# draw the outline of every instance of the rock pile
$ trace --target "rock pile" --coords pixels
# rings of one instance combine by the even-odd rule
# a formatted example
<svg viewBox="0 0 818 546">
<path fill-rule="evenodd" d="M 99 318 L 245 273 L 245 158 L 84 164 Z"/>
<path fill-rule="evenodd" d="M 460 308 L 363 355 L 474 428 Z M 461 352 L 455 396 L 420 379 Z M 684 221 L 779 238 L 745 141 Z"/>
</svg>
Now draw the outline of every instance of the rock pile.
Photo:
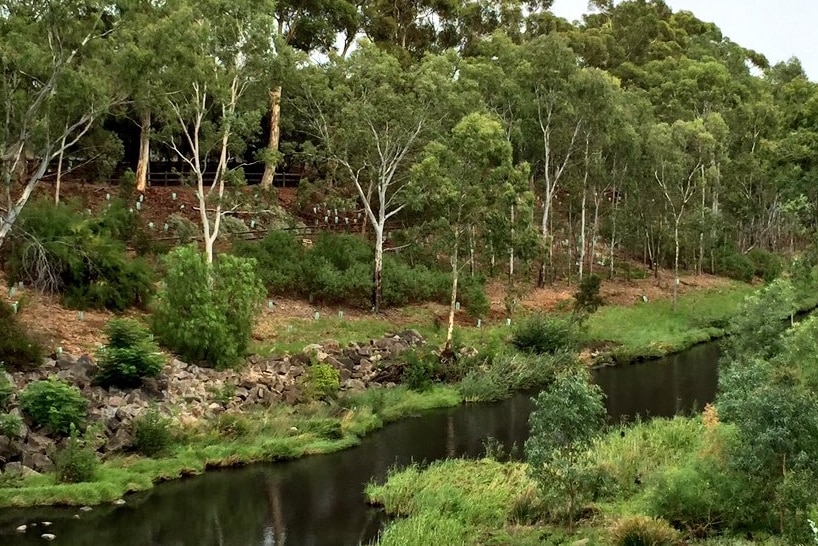
<svg viewBox="0 0 818 546">
<path fill-rule="evenodd" d="M 31 382 L 54 376 L 78 387 L 89 403 L 89 423 L 97 423 L 103 434 L 100 451 L 105 455 L 122 451 L 132 446 L 131 425 L 138 415 L 152 406 L 177 418 L 182 425 L 189 425 L 227 411 L 242 411 L 281 403 L 296 404 L 303 400 L 301 385 L 308 368 L 315 363 L 328 364 L 338 370 L 342 392 L 356 392 L 371 388 L 389 388 L 401 379 L 403 366 L 399 357 L 406 349 L 424 344 L 422 336 L 415 330 L 408 330 L 363 344 L 352 343 L 345 347 L 333 340 L 306 346 L 301 353 L 276 357 L 250 356 L 247 366 L 237 370 L 217 370 L 172 359 L 159 377 L 146 379 L 140 388 L 128 390 L 106 389 L 92 384 L 98 366 L 86 355 L 75 357 L 68 354 L 54 355 L 35 371 L 7 374 L 7 379 L 17 387 L 18 392 Z M 59 443 L 40 431 L 32 430 L 30 421 L 24 420 L 18 431 L 8 435 L 0 435 L 0 470 L 26 474 L 51 471 L 54 467 L 52 457 Z M 13 401 L 10 413 L 21 416 Z"/>
</svg>

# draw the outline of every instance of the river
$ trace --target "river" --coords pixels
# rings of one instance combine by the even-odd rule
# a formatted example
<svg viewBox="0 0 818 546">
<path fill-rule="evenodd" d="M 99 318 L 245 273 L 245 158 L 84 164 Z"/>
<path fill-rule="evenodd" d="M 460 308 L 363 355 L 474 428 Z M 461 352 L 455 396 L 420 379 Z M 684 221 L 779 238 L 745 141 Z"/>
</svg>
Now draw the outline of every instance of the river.
<svg viewBox="0 0 818 546">
<path fill-rule="evenodd" d="M 527 419 L 532 407 L 530 394 L 520 393 L 505 401 L 492 404 L 464 405 L 397 422 L 369 435 L 355 448 L 332 454 L 308 457 L 285 463 L 251 465 L 247 468 L 209 472 L 202 476 L 163 484 L 150 491 L 127 496 L 127 505 L 97 507 L 89 512 L 63 508 L 42 508 L 0 511 L 0 546 L 43 544 L 42 532 L 56 534 L 55 544 L 78 546 L 347 546 L 373 540 L 384 522 L 382 512 L 365 504 L 362 487 L 370 480 L 383 480 L 390 468 L 448 457 L 475 457 L 484 452 L 485 438 L 492 437 L 503 443 L 508 451 L 520 450 L 529 433 Z M 716 396 L 718 344 L 708 343 L 659 360 L 617 368 L 605 368 L 594 372 L 594 378 L 607 394 L 606 403 L 612 422 L 640 417 L 668 416 L 697 410 Z M 39 521 L 54 522 L 47 530 L 39 526 L 22 535 L 13 531 L 17 525 Z"/>
</svg>

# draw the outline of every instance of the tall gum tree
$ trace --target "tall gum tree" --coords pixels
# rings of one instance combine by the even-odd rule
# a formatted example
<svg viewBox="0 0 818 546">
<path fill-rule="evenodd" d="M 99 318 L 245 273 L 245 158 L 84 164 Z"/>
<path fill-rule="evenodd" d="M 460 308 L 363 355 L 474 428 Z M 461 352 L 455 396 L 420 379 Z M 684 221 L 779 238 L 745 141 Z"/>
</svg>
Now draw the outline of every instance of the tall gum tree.
<svg viewBox="0 0 818 546">
<path fill-rule="evenodd" d="M 113 15 L 106 3 L 87 2 L 80 6 L 68 2 L 22 1 L 3 2 L 0 19 L 0 114 L 4 122 L 0 128 L 0 182 L 3 186 L 5 207 L 0 209 L 0 247 L 5 240 L 36 187 L 55 160 L 76 143 L 91 129 L 95 121 L 120 99 L 114 82 L 107 76 L 106 67 L 111 60 L 110 52 L 105 46 L 105 39 L 116 32 L 116 24 L 108 24 Z"/>
<path fill-rule="evenodd" d="M 429 56 L 421 63 L 404 67 L 395 57 L 369 44 L 363 44 L 346 59 L 335 57 L 324 74 L 317 77 L 306 98 L 305 108 L 309 114 L 312 137 L 320 145 L 312 153 L 316 160 L 328 162 L 338 167 L 343 180 L 352 185 L 361 201 L 366 218 L 374 231 L 374 252 L 372 298 L 372 309 L 377 312 L 381 308 L 384 242 L 387 224 L 406 207 L 405 189 L 410 180 L 409 171 L 419 152 L 441 124 L 449 91 L 453 84 L 455 67 L 447 56 Z"/>
<path fill-rule="evenodd" d="M 449 259 L 452 277 L 450 304 L 444 355 L 451 355 L 459 276 L 463 263 L 462 256 L 467 236 L 486 236 L 490 211 L 513 200 L 514 195 L 525 193 L 528 172 L 527 165 L 517 168 L 513 166 L 512 147 L 499 120 L 487 114 L 473 113 L 465 116 L 448 135 L 427 145 L 421 161 L 414 166 L 412 172 L 413 186 L 410 191 L 414 205 L 434 211 L 428 223 L 435 237 L 441 239 Z"/>
<path fill-rule="evenodd" d="M 249 100 L 254 92 L 258 94 L 273 48 L 271 37 L 274 26 L 272 17 L 267 15 L 272 9 L 272 1 L 262 10 L 257 1 L 234 1 L 227 8 L 220 0 L 209 0 L 186 4 L 184 0 L 179 0 L 179 8 L 173 12 L 174 27 L 187 30 L 179 33 L 175 52 L 178 61 L 177 70 L 167 71 L 166 89 L 176 89 L 166 95 L 168 117 L 165 138 L 168 145 L 188 168 L 196 189 L 206 260 L 211 264 L 214 257 L 214 247 L 225 211 L 223 200 L 226 184 L 238 175 L 231 166 L 260 113 L 252 108 L 258 101 Z M 212 161 L 215 165 L 213 175 L 205 174 Z"/>
</svg>

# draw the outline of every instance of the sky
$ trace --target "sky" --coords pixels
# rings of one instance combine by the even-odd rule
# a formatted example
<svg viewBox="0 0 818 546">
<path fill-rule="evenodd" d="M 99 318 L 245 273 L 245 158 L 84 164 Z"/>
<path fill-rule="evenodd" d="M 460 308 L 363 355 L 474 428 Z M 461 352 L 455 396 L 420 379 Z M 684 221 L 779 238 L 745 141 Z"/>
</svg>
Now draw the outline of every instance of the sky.
<svg viewBox="0 0 818 546">
<path fill-rule="evenodd" d="M 809 78 L 813 81 L 818 81 L 818 50 L 814 28 L 815 22 L 818 18 L 818 1 L 812 0 L 664 0 L 675 11 L 687 10 L 692 12 L 701 20 L 715 23 L 728 38 L 742 46 L 764 54 L 772 65 L 795 56 L 800 60 Z M 555 0 L 552 10 L 555 14 L 571 21 L 580 19 L 582 14 L 587 11 L 588 0 Z"/>
</svg>

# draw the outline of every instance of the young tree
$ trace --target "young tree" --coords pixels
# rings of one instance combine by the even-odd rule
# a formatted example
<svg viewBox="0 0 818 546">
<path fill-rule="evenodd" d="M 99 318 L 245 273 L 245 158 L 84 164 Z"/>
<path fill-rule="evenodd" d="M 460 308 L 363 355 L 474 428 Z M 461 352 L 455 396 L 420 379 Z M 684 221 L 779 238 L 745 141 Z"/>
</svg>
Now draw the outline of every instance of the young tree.
<svg viewBox="0 0 818 546">
<path fill-rule="evenodd" d="M 445 107 L 448 90 L 453 85 L 454 67 L 448 57 L 434 56 L 426 58 L 422 63 L 403 67 L 396 58 L 369 44 L 362 44 L 348 59 L 334 58 L 324 74 L 319 71 L 308 92 L 305 108 L 311 123 L 310 131 L 320 147 L 312 152 L 315 159 L 339 166 L 343 179 L 354 186 L 375 236 L 372 299 L 372 309 L 377 312 L 381 307 L 384 240 L 386 224 L 405 208 L 406 187 L 409 181 L 409 169 L 423 146 L 436 132 L 446 114 Z"/>
<path fill-rule="evenodd" d="M 213 247 L 218 235 L 224 211 L 222 199 L 228 179 L 237 175 L 230 167 L 235 153 L 242 150 L 242 138 L 252 132 L 259 115 L 252 101 L 244 102 L 259 86 L 272 51 L 271 33 L 273 29 L 272 3 L 265 10 L 256 2 L 233 2 L 227 10 L 222 2 L 210 0 L 189 4 L 184 0 L 177 0 L 181 3 L 169 21 L 177 28 L 185 29 L 184 34 L 174 35 L 179 69 L 165 74 L 169 81 L 166 85 L 177 90 L 166 94 L 169 126 L 165 137 L 170 147 L 190 170 L 196 189 L 207 262 L 213 263 Z M 216 155 L 215 170 L 212 180 L 205 180 L 205 173 L 212 155 Z"/>
<path fill-rule="evenodd" d="M 437 212 L 429 223 L 434 226 L 434 235 L 442 239 L 449 256 L 452 274 L 451 296 L 446 341 L 443 354 L 451 352 L 461 257 L 466 237 L 471 233 L 483 234 L 490 210 L 513 200 L 515 195 L 522 192 L 527 178 L 527 166 L 515 169 L 512 158 L 512 148 L 498 119 L 485 114 L 473 113 L 465 116 L 445 139 L 434 141 L 427 146 L 422 161 L 413 167 L 413 192 L 417 204 Z"/>
</svg>

